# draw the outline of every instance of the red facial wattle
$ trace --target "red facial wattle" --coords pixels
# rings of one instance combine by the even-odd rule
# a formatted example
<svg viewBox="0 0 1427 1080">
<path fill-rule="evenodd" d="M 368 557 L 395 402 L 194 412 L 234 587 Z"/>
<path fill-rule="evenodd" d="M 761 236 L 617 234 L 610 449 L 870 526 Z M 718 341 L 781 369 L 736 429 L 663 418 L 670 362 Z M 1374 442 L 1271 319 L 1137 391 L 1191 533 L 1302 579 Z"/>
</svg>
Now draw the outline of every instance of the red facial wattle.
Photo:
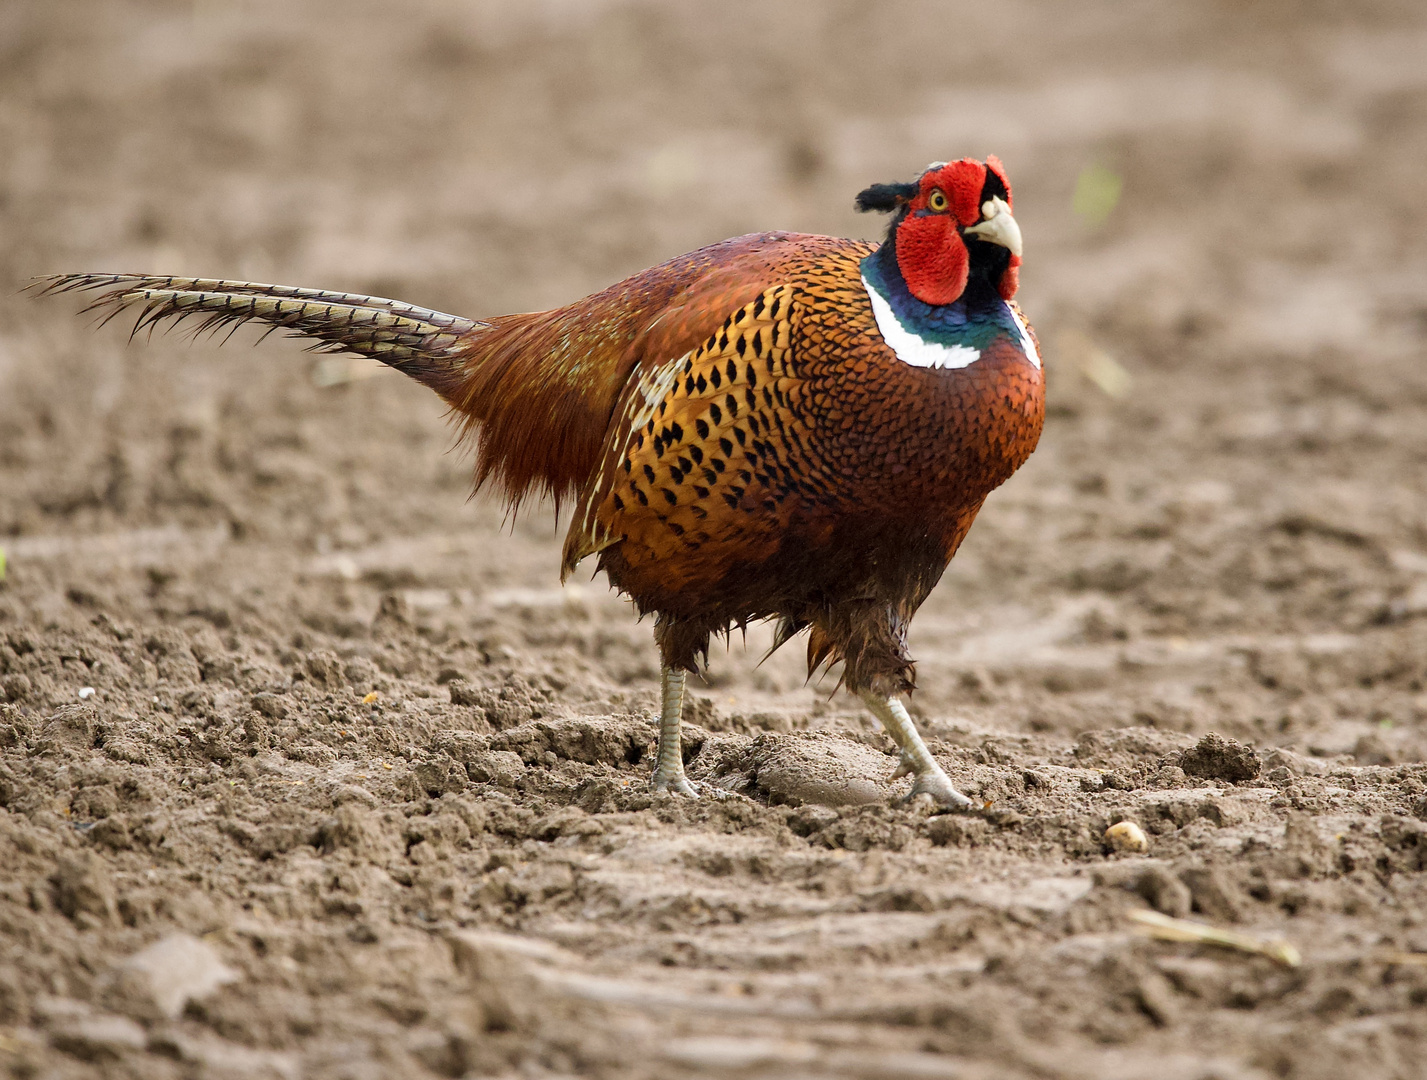
<svg viewBox="0 0 1427 1080">
<path fill-rule="evenodd" d="M 909 216 L 898 227 L 895 239 L 898 266 L 911 293 L 926 304 L 943 305 L 953 303 L 964 291 L 969 275 L 969 252 L 957 231 L 953 220 L 947 213 L 920 217 Z"/>
<path fill-rule="evenodd" d="M 1003 300 L 1009 301 L 1014 297 L 1017 291 L 1019 282 L 1019 269 L 1022 261 L 1019 255 L 1012 254 L 1007 268 L 1002 274 L 998 283 L 998 291 Z"/>
<path fill-rule="evenodd" d="M 984 163 L 966 158 L 924 173 L 895 234 L 897 264 L 911 293 L 926 304 L 943 305 L 954 302 L 965 290 L 969 275 L 969 253 L 958 227 L 970 227 L 981 221 L 981 199 L 990 171 L 1005 189 L 1007 206 L 1011 205 L 1011 189 L 1000 160 L 991 155 Z M 999 294 L 1008 301 L 1017 291 L 1020 256 L 1011 254 L 1009 265 L 996 283 Z M 940 210 L 931 204 L 937 191 L 946 199 Z"/>
</svg>

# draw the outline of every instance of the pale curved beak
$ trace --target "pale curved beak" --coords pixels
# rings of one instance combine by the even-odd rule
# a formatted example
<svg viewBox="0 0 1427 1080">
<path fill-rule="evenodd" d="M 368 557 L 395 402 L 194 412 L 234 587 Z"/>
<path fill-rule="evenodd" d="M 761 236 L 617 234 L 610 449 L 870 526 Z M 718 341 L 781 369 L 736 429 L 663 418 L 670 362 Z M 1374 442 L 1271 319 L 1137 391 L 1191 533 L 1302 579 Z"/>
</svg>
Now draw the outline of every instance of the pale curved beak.
<svg viewBox="0 0 1427 1080">
<path fill-rule="evenodd" d="M 964 228 L 962 233 L 1005 247 L 1014 255 L 1018 257 L 1022 256 L 1022 236 L 1018 224 L 1012 215 L 1008 204 L 998 196 L 994 196 L 981 207 L 984 220 L 976 225 Z"/>
</svg>

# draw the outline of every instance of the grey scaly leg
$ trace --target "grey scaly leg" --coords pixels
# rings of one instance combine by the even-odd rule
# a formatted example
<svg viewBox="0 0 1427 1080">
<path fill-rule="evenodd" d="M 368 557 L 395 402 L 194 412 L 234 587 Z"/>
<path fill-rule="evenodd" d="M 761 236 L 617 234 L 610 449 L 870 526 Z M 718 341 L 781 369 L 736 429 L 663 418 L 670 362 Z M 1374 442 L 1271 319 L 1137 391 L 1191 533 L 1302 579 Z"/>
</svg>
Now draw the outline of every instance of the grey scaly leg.
<svg viewBox="0 0 1427 1080">
<path fill-rule="evenodd" d="M 928 794 L 941 804 L 960 809 L 968 809 L 973 805 L 972 800 L 957 790 L 922 740 L 903 704 L 898 698 L 880 696 L 865 691 L 860 696 L 901 749 L 901 759 L 893 779 L 909 774 L 916 778 L 907 802 L 921 794 Z"/>
<path fill-rule="evenodd" d="M 662 695 L 659 745 L 656 765 L 651 784 L 654 791 L 670 791 L 693 797 L 697 794 L 685 775 L 682 759 L 681 740 L 681 717 L 686 678 L 685 671 L 661 667 Z"/>
</svg>

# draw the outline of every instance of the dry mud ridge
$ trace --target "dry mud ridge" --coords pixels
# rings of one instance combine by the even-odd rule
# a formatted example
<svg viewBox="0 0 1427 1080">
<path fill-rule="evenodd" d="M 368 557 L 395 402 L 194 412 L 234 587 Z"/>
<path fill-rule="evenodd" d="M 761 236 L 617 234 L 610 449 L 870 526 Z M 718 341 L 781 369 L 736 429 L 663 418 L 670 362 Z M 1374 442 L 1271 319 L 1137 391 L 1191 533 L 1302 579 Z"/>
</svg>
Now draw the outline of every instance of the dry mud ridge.
<svg viewBox="0 0 1427 1080">
<path fill-rule="evenodd" d="M 0 737 L 0 1072 L 27 1078 L 744 1077 L 1144 1078 L 1244 1080 L 1427 1076 L 1427 197 L 1427 24 L 1420 4 L 1059 5 L 672 3 L 471 5 L 128 2 L 0 5 Z M 31 274 L 90 269 L 214 274 L 375 292 L 474 316 L 557 304 L 698 244 L 765 227 L 867 236 L 851 193 L 949 155 L 989 152 L 1008 161 L 1029 252 L 1021 291 L 1046 347 L 1051 411 L 1039 453 L 992 501 L 912 630 L 921 683 L 912 706 L 934 752 L 983 809 L 965 817 L 896 806 L 891 743 L 831 683 L 805 687 L 795 647 L 757 666 L 768 635 L 754 627 L 695 689 L 684 740 L 699 802 L 647 794 L 658 673 L 649 632 L 600 581 L 556 587 L 559 529 L 535 506 L 507 526 L 492 502 L 466 500 L 468 473 L 432 398 L 390 374 L 359 382 L 279 341 L 192 347 L 178 335 L 128 346 L 114 326 L 95 334 L 67 303 L 15 296 Z M 1127 914 L 1150 911 L 1296 946 L 1302 961 L 1147 937 Z M 1106 220 L 1074 212 L 1076 176 L 1095 162 L 1124 185 Z M 1147 852 L 1115 852 L 1103 834 L 1122 820 L 1144 829 Z"/>
</svg>

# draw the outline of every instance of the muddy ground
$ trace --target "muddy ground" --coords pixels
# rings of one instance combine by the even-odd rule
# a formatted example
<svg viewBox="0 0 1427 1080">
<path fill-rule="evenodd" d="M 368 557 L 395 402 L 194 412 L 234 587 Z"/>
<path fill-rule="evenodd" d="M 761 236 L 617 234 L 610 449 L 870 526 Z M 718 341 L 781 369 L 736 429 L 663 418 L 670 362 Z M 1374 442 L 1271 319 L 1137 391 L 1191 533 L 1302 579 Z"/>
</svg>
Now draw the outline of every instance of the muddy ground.
<svg viewBox="0 0 1427 1080">
<path fill-rule="evenodd" d="M 16 1077 L 849 1077 L 1320 1078 L 1427 1076 L 1427 198 L 1427 17 L 1419 3 L 1309 4 L 582 3 L 15 1 L 0 6 L 0 587 L 0 1065 Z M 865 183 L 911 177 L 927 160 L 993 152 L 1007 161 L 1028 246 L 1021 296 L 1045 343 L 1051 405 L 1040 451 L 992 501 L 912 630 L 921 675 L 913 709 L 949 774 L 984 805 L 971 817 L 894 806 L 891 744 L 831 680 L 805 687 L 796 647 L 759 666 L 764 629 L 718 654 L 688 713 L 689 770 L 713 796 L 694 802 L 647 794 L 657 682 L 650 630 L 598 579 L 557 587 L 559 527 L 539 508 L 514 521 L 476 497 L 434 397 L 390 373 L 341 383 L 293 344 L 240 332 L 226 348 L 91 329 L 72 302 L 15 295 L 37 273 L 110 269 L 217 275 L 375 292 L 473 316 L 555 305 L 701 243 L 768 227 L 874 236 L 850 202 Z M 1147 908 L 1294 944 L 1303 962 L 1142 937 L 1126 914 Z M 1148 853 L 1114 854 L 1102 837 L 1119 820 L 1144 827 Z"/>
</svg>

